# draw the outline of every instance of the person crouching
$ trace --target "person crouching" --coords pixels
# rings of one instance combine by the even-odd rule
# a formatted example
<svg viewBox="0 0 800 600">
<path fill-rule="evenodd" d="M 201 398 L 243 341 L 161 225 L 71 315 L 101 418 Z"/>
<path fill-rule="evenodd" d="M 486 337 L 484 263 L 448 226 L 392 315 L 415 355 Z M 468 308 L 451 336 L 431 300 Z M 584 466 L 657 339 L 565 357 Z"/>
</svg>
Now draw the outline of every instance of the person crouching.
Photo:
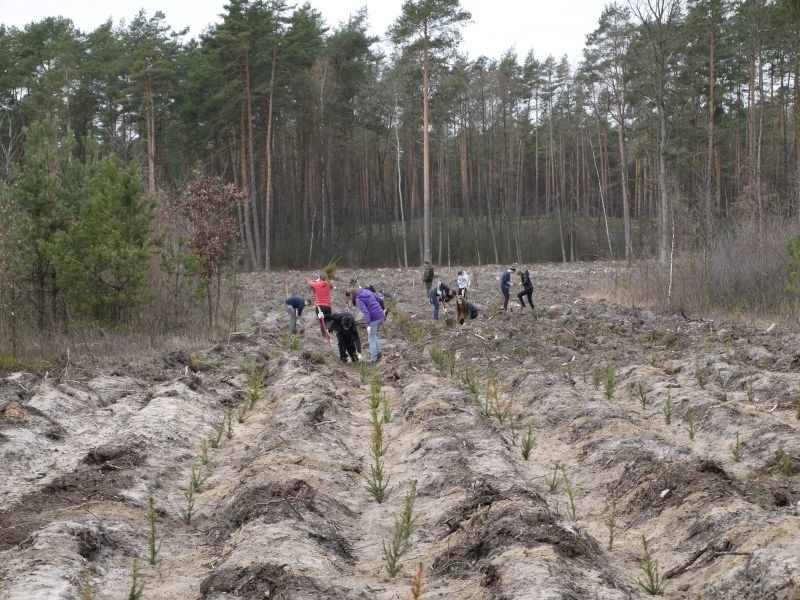
<svg viewBox="0 0 800 600">
<path fill-rule="evenodd" d="M 464 298 L 459 296 L 456 301 L 458 322 L 462 325 L 468 319 L 476 319 L 479 314 L 479 310 L 473 303 L 469 302 Z"/>
</svg>

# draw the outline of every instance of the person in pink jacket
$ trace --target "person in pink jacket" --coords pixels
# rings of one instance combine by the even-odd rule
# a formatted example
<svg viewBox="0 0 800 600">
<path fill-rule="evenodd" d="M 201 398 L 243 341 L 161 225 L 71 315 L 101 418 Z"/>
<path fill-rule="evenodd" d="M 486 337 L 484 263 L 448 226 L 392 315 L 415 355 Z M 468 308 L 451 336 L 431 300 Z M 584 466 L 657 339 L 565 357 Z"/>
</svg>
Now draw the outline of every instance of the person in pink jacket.
<svg viewBox="0 0 800 600">
<path fill-rule="evenodd" d="M 331 291 L 335 288 L 330 282 L 322 276 L 317 277 L 319 278 L 307 282 L 308 286 L 314 290 L 315 296 L 315 311 L 320 322 L 321 330 L 323 337 L 327 337 L 328 333 L 325 324 L 325 318 L 329 318 L 332 313 Z"/>
<path fill-rule="evenodd" d="M 380 327 L 384 320 L 385 313 L 382 307 L 380 299 L 377 294 L 366 288 L 361 288 L 357 290 L 352 289 L 347 292 L 346 296 L 361 312 L 364 318 L 364 322 L 366 326 L 371 356 L 371 361 L 375 363 L 382 358 L 382 355 L 377 335 Z"/>
</svg>

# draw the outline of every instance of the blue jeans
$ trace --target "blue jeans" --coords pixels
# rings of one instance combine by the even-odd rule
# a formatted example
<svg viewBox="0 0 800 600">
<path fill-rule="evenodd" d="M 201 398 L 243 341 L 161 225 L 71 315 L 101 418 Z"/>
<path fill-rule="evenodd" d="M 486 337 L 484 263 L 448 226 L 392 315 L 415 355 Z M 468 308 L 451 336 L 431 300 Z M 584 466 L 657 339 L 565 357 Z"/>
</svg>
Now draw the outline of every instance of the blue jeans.
<svg viewBox="0 0 800 600">
<path fill-rule="evenodd" d="M 429 291 L 429 299 L 434 308 L 433 311 L 433 319 L 438 321 L 439 315 L 440 301 L 435 287 Z"/>
<path fill-rule="evenodd" d="M 509 293 L 510 288 L 506 288 L 506 289 L 501 288 L 501 292 L 503 293 L 504 299 L 503 310 L 506 311 L 507 309 L 510 294 Z"/>
<path fill-rule="evenodd" d="M 289 328 L 292 333 L 296 333 L 296 326 L 297 318 L 296 309 L 292 306 L 288 304 L 284 303 L 283 305 L 287 313 L 289 320 Z"/>
<path fill-rule="evenodd" d="M 371 322 L 369 326 L 368 341 L 371 355 L 371 359 L 373 362 L 377 360 L 380 353 L 380 345 L 377 337 L 378 329 L 383 324 L 383 319 L 378 319 Z"/>
</svg>

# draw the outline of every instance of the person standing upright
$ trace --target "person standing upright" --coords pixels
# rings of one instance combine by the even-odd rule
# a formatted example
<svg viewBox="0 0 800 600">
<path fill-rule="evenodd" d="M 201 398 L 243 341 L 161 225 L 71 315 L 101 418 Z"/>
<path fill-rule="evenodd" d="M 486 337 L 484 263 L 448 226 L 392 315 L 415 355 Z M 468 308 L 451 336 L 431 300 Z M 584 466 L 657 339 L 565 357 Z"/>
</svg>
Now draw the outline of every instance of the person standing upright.
<svg viewBox="0 0 800 600">
<path fill-rule="evenodd" d="M 358 290 L 353 289 L 347 292 L 346 296 L 357 306 L 363 315 L 368 337 L 368 342 L 370 347 L 371 361 L 375 363 L 382 358 L 382 355 L 379 342 L 377 335 L 380 327 L 384 320 L 385 314 L 379 299 L 376 294 L 367 288 L 362 288 Z"/>
<path fill-rule="evenodd" d="M 516 295 L 524 310 L 525 306 L 524 297 L 527 297 L 529 305 L 533 312 L 535 319 L 536 317 L 533 301 L 532 303 L 533 285 L 530 276 L 528 269 L 519 273 L 523 290 Z"/>
<path fill-rule="evenodd" d="M 306 284 L 314 290 L 315 296 L 315 304 L 317 315 L 320 321 L 321 332 L 324 338 L 328 337 L 324 319 L 332 314 L 331 292 L 335 287 L 322 275 L 313 280 L 309 280 Z"/>
<path fill-rule="evenodd" d="M 433 284 L 434 276 L 434 269 L 430 261 L 426 260 L 424 262 L 424 270 L 422 278 L 423 283 L 426 287 L 426 293 L 429 293 L 431 288 Z"/>
<path fill-rule="evenodd" d="M 458 295 L 466 299 L 467 295 L 467 290 L 469 289 L 471 282 L 469 274 L 465 270 L 460 270 L 457 275 Z"/>
<path fill-rule="evenodd" d="M 500 282 L 500 289 L 504 297 L 503 312 L 507 311 L 510 294 L 510 289 L 513 284 L 511 281 L 512 274 L 516 271 L 516 265 L 513 264 L 503 272 Z"/>
</svg>

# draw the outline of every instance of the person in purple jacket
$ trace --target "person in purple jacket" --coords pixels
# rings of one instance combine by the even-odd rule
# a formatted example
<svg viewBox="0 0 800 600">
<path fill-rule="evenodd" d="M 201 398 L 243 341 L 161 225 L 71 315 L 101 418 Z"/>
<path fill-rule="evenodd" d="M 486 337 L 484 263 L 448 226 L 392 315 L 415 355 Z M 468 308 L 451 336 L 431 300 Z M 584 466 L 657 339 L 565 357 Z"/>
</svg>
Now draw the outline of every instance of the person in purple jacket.
<svg viewBox="0 0 800 600">
<path fill-rule="evenodd" d="M 382 358 L 377 334 L 385 316 L 380 300 L 377 294 L 366 288 L 362 288 L 357 290 L 351 289 L 346 293 L 346 297 L 360 310 L 363 315 L 368 337 L 372 362 L 375 363 Z"/>
</svg>

